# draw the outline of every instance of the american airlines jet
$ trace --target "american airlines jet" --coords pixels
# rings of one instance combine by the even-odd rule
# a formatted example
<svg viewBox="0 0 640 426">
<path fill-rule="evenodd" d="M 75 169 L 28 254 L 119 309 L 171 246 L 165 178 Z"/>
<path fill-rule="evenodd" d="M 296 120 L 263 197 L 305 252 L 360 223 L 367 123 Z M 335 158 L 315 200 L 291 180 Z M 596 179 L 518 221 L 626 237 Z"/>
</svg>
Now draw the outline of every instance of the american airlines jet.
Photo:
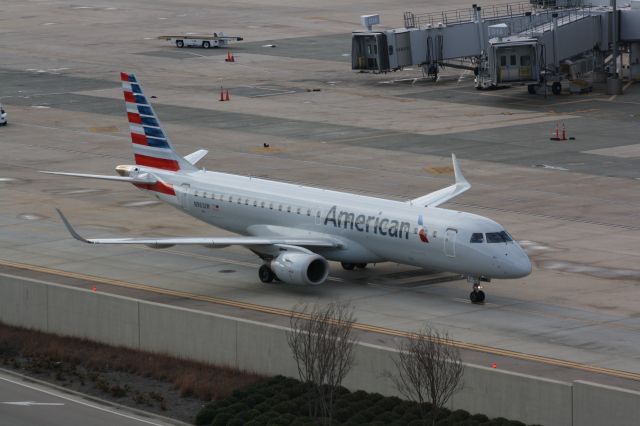
<svg viewBox="0 0 640 426">
<path fill-rule="evenodd" d="M 341 262 L 343 269 L 365 268 L 367 264 L 389 261 L 440 271 L 449 271 L 464 275 L 473 287 L 469 300 L 475 303 L 483 303 L 485 296 L 481 284 L 492 279 L 524 277 L 531 272 L 531 264 L 526 254 L 500 224 L 482 216 L 437 207 L 471 188 L 462 174 L 457 159 L 452 155 L 455 178 L 455 184 L 418 198 L 402 202 L 230 174 L 206 171 L 195 164 L 207 154 L 207 150 L 199 150 L 182 158 L 173 148 L 153 109 L 134 74 L 120 73 L 135 159 L 135 165 L 119 165 L 115 169 L 119 176 L 53 172 L 46 173 L 131 183 L 143 191 L 207 223 L 240 234 L 234 237 L 104 238 L 87 239 L 78 234 L 59 210 L 62 220 L 74 239 L 93 244 L 140 244 L 155 248 L 165 248 L 177 245 L 197 245 L 214 248 L 236 245 L 244 246 L 262 259 L 263 263 L 258 272 L 261 282 L 279 281 L 301 285 L 320 285 L 327 279 L 329 272 L 328 260 Z"/>
</svg>

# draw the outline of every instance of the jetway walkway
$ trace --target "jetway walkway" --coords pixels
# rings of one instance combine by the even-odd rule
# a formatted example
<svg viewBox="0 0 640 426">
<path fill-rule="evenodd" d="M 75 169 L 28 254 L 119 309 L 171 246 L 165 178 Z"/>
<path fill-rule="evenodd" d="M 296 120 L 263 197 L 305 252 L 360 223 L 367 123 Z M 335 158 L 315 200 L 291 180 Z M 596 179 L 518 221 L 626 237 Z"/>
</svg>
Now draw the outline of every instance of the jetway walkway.
<svg viewBox="0 0 640 426">
<path fill-rule="evenodd" d="M 404 13 L 405 27 L 384 31 L 353 32 L 352 41 L 352 69 L 364 72 L 386 72 L 398 70 L 408 66 L 421 66 L 427 75 L 436 77 L 441 67 L 453 60 L 463 60 L 476 76 L 476 88 L 487 88 L 504 84 L 527 84 L 531 93 L 549 82 L 555 94 L 575 80 L 583 79 L 586 74 L 605 76 L 605 59 L 611 55 L 613 40 L 613 20 L 615 16 L 619 27 L 619 42 L 628 59 L 630 78 L 640 78 L 640 0 L 632 0 L 632 4 L 614 13 L 610 6 L 584 6 L 581 1 L 571 0 L 549 2 L 538 0 L 524 2 L 453 10 L 419 15 L 409 12 Z M 620 64 L 610 67 L 609 74 L 617 75 Z"/>
</svg>

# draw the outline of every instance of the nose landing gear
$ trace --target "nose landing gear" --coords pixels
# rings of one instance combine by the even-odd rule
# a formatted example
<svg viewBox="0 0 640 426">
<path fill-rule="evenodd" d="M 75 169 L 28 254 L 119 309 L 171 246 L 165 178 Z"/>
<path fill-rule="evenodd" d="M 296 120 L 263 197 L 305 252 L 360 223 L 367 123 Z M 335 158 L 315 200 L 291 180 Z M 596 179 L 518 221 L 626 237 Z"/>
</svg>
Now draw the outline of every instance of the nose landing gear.
<svg viewBox="0 0 640 426">
<path fill-rule="evenodd" d="M 482 290 L 482 285 L 480 284 L 482 280 L 481 278 L 471 277 L 467 277 L 467 280 L 473 284 L 473 290 L 469 295 L 471 303 L 478 304 L 484 303 L 485 298 L 485 294 Z"/>
</svg>

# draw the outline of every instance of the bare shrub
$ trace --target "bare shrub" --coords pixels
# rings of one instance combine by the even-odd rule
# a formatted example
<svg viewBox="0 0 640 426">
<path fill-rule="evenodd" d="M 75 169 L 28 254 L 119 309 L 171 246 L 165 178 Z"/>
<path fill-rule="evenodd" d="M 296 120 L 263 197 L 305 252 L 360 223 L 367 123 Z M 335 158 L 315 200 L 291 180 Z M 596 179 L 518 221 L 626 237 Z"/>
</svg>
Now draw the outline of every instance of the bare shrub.
<svg viewBox="0 0 640 426">
<path fill-rule="evenodd" d="M 344 378 L 354 364 L 354 347 L 357 341 L 353 335 L 353 325 L 356 321 L 353 307 L 349 302 L 335 301 L 323 307 L 317 304 L 310 306 L 306 304 L 294 307 L 290 319 L 290 330 L 287 334 L 288 344 L 296 362 L 300 380 L 310 387 L 309 398 L 309 416 L 315 418 L 320 418 L 324 424 L 331 424 L 336 393 Z"/>
<path fill-rule="evenodd" d="M 430 417 L 433 425 L 435 425 L 438 417 L 439 410 L 444 407 L 453 394 L 462 388 L 462 381 L 464 370 L 459 351 L 454 345 L 447 332 L 437 330 L 426 325 L 421 330 L 411 334 L 410 338 L 400 344 L 398 358 L 393 360 L 398 371 L 396 375 L 388 374 L 395 384 L 398 391 L 407 399 L 415 402 L 419 405 L 423 418 L 427 415 L 426 403 L 431 402 L 431 410 Z"/>
<path fill-rule="evenodd" d="M 68 362 L 88 370 L 87 377 L 92 381 L 98 380 L 98 372 L 110 370 L 120 371 L 170 382 L 174 384 L 184 396 L 188 394 L 203 400 L 218 399 L 230 396 L 234 390 L 248 386 L 262 380 L 261 376 L 224 367 L 213 366 L 166 356 L 106 345 L 76 338 L 64 337 L 0 324 L 0 345 L 4 348 L 3 353 L 12 353 L 14 368 L 21 368 L 20 363 L 14 359 L 16 354 L 26 358 L 36 358 L 45 360 L 50 363 Z M 4 357 L 0 352 L 0 357 L 8 361 L 9 357 Z"/>
</svg>

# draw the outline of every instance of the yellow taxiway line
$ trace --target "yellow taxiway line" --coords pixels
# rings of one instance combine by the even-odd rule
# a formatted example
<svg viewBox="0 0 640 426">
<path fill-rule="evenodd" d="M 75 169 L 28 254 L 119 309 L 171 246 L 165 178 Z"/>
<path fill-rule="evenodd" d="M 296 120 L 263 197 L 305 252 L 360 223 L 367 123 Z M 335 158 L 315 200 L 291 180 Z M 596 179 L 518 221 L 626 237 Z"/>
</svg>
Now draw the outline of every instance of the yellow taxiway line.
<svg viewBox="0 0 640 426">
<path fill-rule="evenodd" d="M 187 292 L 160 288 L 148 285 L 66 271 L 40 266 L 21 263 L 0 259 L 0 266 L 4 266 L 70 278 L 159 294 L 200 301 L 286 317 L 297 316 L 304 317 L 308 316 L 285 309 L 271 307 L 209 296 L 195 294 Z M 523 360 L 537 362 L 549 365 L 576 369 L 588 372 L 617 377 L 636 381 L 640 381 L 640 373 L 636 373 L 606 368 L 537 355 L 529 354 L 471 343 L 456 341 L 449 342 L 457 348 Z M 397 337 L 409 338 L 414 333 L 361 323 L 354 323 L 354 329 Z"/>
</svg>

